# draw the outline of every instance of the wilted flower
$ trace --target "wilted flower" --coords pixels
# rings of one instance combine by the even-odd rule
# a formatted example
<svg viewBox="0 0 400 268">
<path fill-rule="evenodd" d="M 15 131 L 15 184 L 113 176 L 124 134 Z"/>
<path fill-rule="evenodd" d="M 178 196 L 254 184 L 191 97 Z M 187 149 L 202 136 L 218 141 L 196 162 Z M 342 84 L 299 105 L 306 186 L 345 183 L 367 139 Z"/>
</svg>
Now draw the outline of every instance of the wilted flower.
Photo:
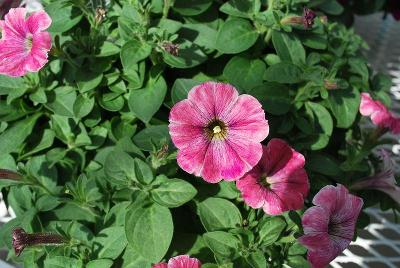
<svg viewBox="0 0 400 268">
<path fill-rule="evenodd" d="M 241 191 L 244 202 L 253 208 L 262 208 L 268 214 L 275 215 L 280 214 L 286 211 L 301 209 L 304 205 L 304 199 L 308 194 L 309 188 L 308 177 L 304 168 L 305 160 L 303 155 L 294 150 L 284 141 L 280 139 L 272 139 L 267 146 L 263 146 L 263 156 L 257 165 L 243 177 L 236 182 L 237 188 Z"/>
<path fill-rule="evenodd" d="M 19 180 L 23 177 L 18 173 L 10 170 L 4 169 L 0 169 L 0 179 L 6 179 L 15 180 Z"/>
<path fill-rule="evenodd" d="M 313 268 L 322 268 L 326 266 L 340 254 L 350 243 L 354 235 L 355 226 L 360 212 L 363 205 L 363 200 L 359 197 L 350 194 L 346 188 L 340 184 L 335 187 L 331 185 L 323 187 L 315 196 L 313 200 L 314 207 L 309 208 L 304 214 L 302 218 L 302 223 L 304 231 L 304 235 L 299 238 L 299 242 L 308 248 L 308 259 Z"/>
<path fill-rule="evenodd" d="M 61 236 L 56 234 L 44 233 L 36 233 L 30 234 L 26 233 L 23 228 L 18 227 L 13 230 L 12 237 L 12 244 L 16 255 L 18 256 L 21 254 L 25 247 L 34 246 L 52 245 L 55 246 L 65 244 L 66 240 Z"/>
<path fill-rule="evenodd" d="M 314 19 L 316 18 L 316 13 L 314 12 L 308 8 L 304 8 L 303 15 L 303 23 L 305 28 L 308 29 L 312 27 L 314 23 Z"/>
<path fill-rule="evenodd" d="M 311 10 L 310 9 L 305 7 L 303 11 L 303 15 L 301 16 L 289 16 L 282 19 L 280 23 L 284 24 L 303 25 L 305 29 L 309 29 L 313 27 L 314 21 L 316 17 L 316 13 Z"/>
<path fill-rule="evenodd" d="M 393 163 L 388 154 L 385 150 L 381 150 L 381 154 L 383 162 L 382 170 L 374 175 L 367 177 L 356 182 L 351 186 L 351 189 L 356 190 L 362 190 L 366 189 L 373 190 L 377 190 L 385 193 L 391 197 L 395 201 L 400 205 L 400 187 L 396 185 L 396 180 L 394 176 L 394 168 Z"/>
<path fill-rule="evenodd" d="M 165 42 L 162 44 L 162 48 L 167 52 L 174 56 L 178 56 L 179 52 L 179 46 L 178 44 L 174 44 L 171 42 Z"/>
<path fill-rule="evenodd" d="M 190 258 L 190 256 L 186 255 L 181 255 L 170 259 L 167 263 L 160 263 L 152 266 L 152 268 L 201 268 L 201 264 L 199 260 L 195 258 Z"/>
<path fill-rule="evenodd" d="M 16 77 L 25 75 L 28 72 L 35 72 L 41 69 L 47 62 L 47 54 L 51 47 L 51 35 L 47 32 L 43 32 L 51 25 L 51 19 L 45 11 L 38 11 L 33 13 L 27 18 L 25 18 L 27 13 L 26 8 L 15 8 L 10 10 L 6 16 L 4 21 L 0 21 L 0 26 L 2 33 L 2 38 L 0 41 L 0 74 Z"/>
<path fill-rule="evenodd" d="M 228 84 L 212 82 L 207 82 L 191 89 L 188 94 L 188 98 L 175 104 L 170 113 L 169 120 L 169 131 L 173 142 L 178 149 L 177 160 L 180 167 L 187 172 L 203 177 L 207 182 L 216 183 L 223 179 L 232 181 L 240 178 L 257 164 L 262 154 L 262 147 L 260 142 L 268 136 L 269 129 L 268 122 L 265 118 L 265 114 L 258 99 L 246 94 L 239 96 L 237 90 L 232 86 Z"/>
<path fill-rule="evenodd" d="M 104 8 L 100 7 L 98 7 L 97 9 L 96 7 L 95 18 L 95 22 L 98 24 L 100 24 L 106 16 L 106 10 Z"/>
<path fill-rule="evenodd" d="M 396 118 L 380 101 L 373 100 L 368 93 L 361 93 L 360 113 L 364 116 L 369 116 L 374 124 L 381 128 L 389 129 L 395 134 L 400 134 L 400 118 Z"/>
</svg>

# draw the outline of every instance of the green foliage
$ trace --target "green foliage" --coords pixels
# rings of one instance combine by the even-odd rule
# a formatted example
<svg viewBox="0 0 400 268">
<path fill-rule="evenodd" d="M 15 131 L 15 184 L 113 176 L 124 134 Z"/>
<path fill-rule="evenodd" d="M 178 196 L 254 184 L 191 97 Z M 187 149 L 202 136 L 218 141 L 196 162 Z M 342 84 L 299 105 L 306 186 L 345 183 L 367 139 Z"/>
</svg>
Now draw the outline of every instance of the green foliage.
<svg viewBox="0 0 400 268">
<path fill-rule="evenodd" d="M 252 209 L 245 205 L 233 181 L 206 185 L 203 181 L 180 170 L 176 162 L 176 151 L 168 132 L 169 108 L 186 97 L 192 87 L 209 80 L 231 83 L 243 94 L 249 94 L 257 98 L 263 106 L 271 129 L 268 139 L 278 137 L 286 140 L 306 157 L 306 168 L 311 188 L 307 203 L 322 186 L 339 182 L 349 187 L 351 181 L 370 174 L 376 159 L 370 151 L 379 143 L 359 128 L 360 92 L 368 91 L 388 105 L 391 82 L 387 76 L 373 73 L 361 52 L 365 42 L 339 22 L 322 22 L 318 16 L 312 28 L 285 23 L 286 16 L 301 15 L 305 5 L 322 14 L 338 16 L 344 9 L 336 0 L 291 0 L 269 1 L 231 0 L 227 1 L 205 0 L 131 0 L 109 1 L 44 0 L 43 3 L 53 22 L 49 30 L 54 40 L 48 63 L 39 73 L 33 73 L 21 78 L 11 78 L 0 75 L 0 167 L 19 171 L 23 178 L 18 181 L 0 179 L 0 187 L 7 204 L 13 208 L 17 217 L 0 229 L 0 246 L 11 248 L 11 230 L 18 225 L 30 232 L 56 232 L 68 238 L 70 243 L 58 248 L 26 248 L 19 258 L 11 250 L 8 257 L 29 267 L 145 268 L 176 255 L 189 254 L 200 259 L 206 268 L 241 267 L 261 268 L 270 267 L 307 267 L 305 249 L 295 241 L 302 233 L 300 219 L 301 211 L 286 213 L 280 216 L 268 216 L 260 209 Z M 396 209 L 395 205 L 382 198 L 367 203 Z M 106 12 L 104 17 L 95 16 L 101 6 Z"/>
</svg>

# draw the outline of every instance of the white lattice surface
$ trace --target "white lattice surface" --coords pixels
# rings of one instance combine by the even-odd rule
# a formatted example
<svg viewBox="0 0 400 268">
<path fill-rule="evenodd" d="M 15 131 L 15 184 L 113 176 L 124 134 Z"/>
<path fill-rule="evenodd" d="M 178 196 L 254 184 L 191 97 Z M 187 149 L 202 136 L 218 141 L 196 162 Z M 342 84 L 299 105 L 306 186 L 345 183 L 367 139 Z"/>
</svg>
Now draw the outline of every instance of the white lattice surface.
<svg viewBox="0 0 400 268">
<path fill-rule="evenodd" d="M 354 242 L 337 258 L 331 263 L 331 267 L 336 268 L 344 267 L 349 268 L 355 267 L 384 268 L 396 268 L 400 267 L 400 224 L 395 223 L 392 212 L 381 212 L 377 209 L 369 209 L 368 212 L 371 216 L 372 224 L 368 226 L 365 230 L 360 231 L 358 239 Z M 390 16 L 383 19 L 383 14 L 377 14 L 369 16 L 357 17 L 355 23 L 355 30 L 359 34 L 366 40 L 370 47 L 370 49 L 367 53 L 368 58 L 374 70 L 390 74 L 393 79 L 393 85 L 391 89 L 392 105 L 392 109 L 395 113 L 400 114 L 400 22 L 397 22 Z M 396 173 L 400 175 L 400 141 L 399 137 L 391 137 L 397 140 L 397 144 L 388 149 L 392 150 L 395 163 Z"/>
</svg>

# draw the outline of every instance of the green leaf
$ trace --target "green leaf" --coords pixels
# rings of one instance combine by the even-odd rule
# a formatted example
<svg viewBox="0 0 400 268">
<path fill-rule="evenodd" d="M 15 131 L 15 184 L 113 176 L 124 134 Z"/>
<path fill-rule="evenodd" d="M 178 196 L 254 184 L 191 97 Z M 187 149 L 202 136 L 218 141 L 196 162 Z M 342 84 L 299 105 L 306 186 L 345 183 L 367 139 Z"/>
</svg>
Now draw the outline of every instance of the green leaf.
<svg viewBox="0 0 400 268">
<path fill-rule="evenodd" d="M 99 86 L 102 81 L 103 77 L 103 73 L 85 72 L 79 72 L 76 76 L 76 78 L 77 86 L 80 92 L 83 93 L 87 92 Z"/>
<path fill-rule="evenodd" d="M 259 230 L 258 235 L 259 233 L 259 242 L 264 246 L 268 246 L 272 244 L 276 241 L 277 241 L 280 236 L 282 232 L 286 227 L 286 222 L 280 217 L 278 217 L 274 216 L 276 217 L 272 217 L 266 218 L 260 222 Z"/>
<path fill-rule="evenodd" d="M 257 98 L 262 104 L 264 109 L 268 112 L 275 115 L 281 115 L 285 114 L 290 111 L 291 105 L 291 99 L 289 93 L 290 89 L 286 86 L 282 84 L 271 82 L 264 82 L 264 83 L 254 88 L 248 92 L 250 94 Z"/>
<path fill-rule="evenodd" d="M 156 181 L 158 181 L 158 185 L 154 188 L 150 192 L 152 199 L 161 205 L 171 208 L 178 207 L 191 200 L 197 194 L 197 190 L 189 183 L 183 180 L 179 179 L 169 179 L 163 175 L 157 177 Z"/>
<path fill-rule="evenodd" d="M 329 0 L 325 1 L 320 5 L 317 7 L 326 13 L 330 14 L 331 15 L 341 15 L 344 10 L 343 6 L 340 4 L 335 0 Z"/>
<path fill-rule="evenodd" d="M 304 47 L 302 45 L 300 40 L 292 33 L 287 33 L 273 30 L 272 35 L 272 41 L 278 55 L 282 61 L 286 61 L 291 62 L 295 64 L 304 64 L 306 59 Z"/>
<path fill-rule="evenodd" d="M 117 184 L 125 185 L 129 184 L 129 180 L 135 179 L 135 160 L 128 154 L 120 150 L 113 150 L 107 157 L 104 164 L 104 171 L 108 178 L 113 182 Z"/>
<path fill-rule="evenodd" d="M 44 261 L 44 267 L 47 268 L 79 268 L 83 267 L 82 261 L 77 259 L 72 258 L 63 256 L 53 256 L 49 255 Z"/>
<path fill-rule="evenodd" d="M 230 83 L 246 92 L 261 84 L 266 70 L 266 66 L 264 62 L 259 59 L 254 59 L 254 60 L 239 56 L 235 56 L 228 62 L 223 71 L 223 75 L 228 81 Z"/>
<path fill-rule="evenodd" d="M 45 6 L 45 9 L 49 16 L 51 17 L 52 21 L 50 28 L 48 30 L 49 32 L 58 33 L 62 33 L 67 31 L 73 27 L 78 24 L 82 17 L 82 15 L 78 9 L 69 4 L 64 0 L 59 1 L 54 1 L 50 4 Z"/>
<path fill-rule="evenodd" d="M 126 235 L 125 237 L 124 227 L 114 226 L 101 230 L 94 240 L 93 245 L 94 245 L 97 257 L 100 258 L 116 259 L 122 252 L 125 248 L 127 244 Z"/>
<path fill-rule="evenodd" d="M 158 144 L 166 142 L 166 143 L 171 145 L 171 142 L 168 127 L 167 125 L 157 125 L 155 126 L 151 126 L 147 128 L 144 129 L 134 136 L 133 140 L 136 145 L 141 149 L 145 151 L 152 151 L 153 149 L 153 144 Z"/>
<path fill-rule="evenodd" d="M 267 267 L 267 264 L 266 259 L 262 251 L 258 250 L 249 255 L 246 259 L 247 263 L 253 268 L 263 268 Z"/>
<path fill-rule="evenodd" d="M 152 50 L 152 46 L 146 42 L 142 42 L 138 40 L 132 40 L 130 41 L 129 41 L 122 47 L 120 55 L 122 64 L 124 69 L 128 70 L 132 68 L 134 66 L 140 61 L 146 59 L 150 54 Z"/>
<path fill-rule="evenodd" d="M 214 232 L 208 232 L 203 235 L 204 240 L 207 245 L 214 253 L 214 254 L 232 259 L 238 254 L 240 242 L 238 238 L 237 238 L 233 235 L 229 233 L 220 231 L 216 231 Z"/>
<path fill-rule="evenodd" d="M 128 102 L 130 109 L 139 119 L 145 122 L 149 122 L 152 117 L 158 110 L 161 106 L 165 97 L 167 90 L 167 86 L 165 81 L 163 77 L 159 76 L 158 78 L 149 80 L 145 88 L 139 90 L 135 90 L 131 91 L 130 96 Z"/>
<path fill-rule="evenodd" d="M 229 0 L 228 2 L 223 4 L 219 9 L 220 11 L 224 13 L 232 16 L 246 18 L 250 18 L 252 13 L 254 12 L 254 6 L 256 1 L 246 0 Z"/>
<path fill-rule="evenodd" d="M 122 258 L 123 259 L 122 268 L 138 268 L 151 267 L 151 263 L 145 258 L 143 257 L 135 250 L 130 246 L 128 245 Z"/>
<path fill-rule="evenodd" d="M 194 87 L 200 84 L 201 82 L 191 79 L 177 78 L 179 79 L 176 79 L 172 87 L 171 92 L 171 98 L 174 104 L 182 100 L 186 99 L 189 91 Z"/>
<path fill-rule="evenodd" d="M 120 53 L 121 48 L 116 45 L 113 43 L 108 41 L 104 41 L 99 48 L 99 50 L 96 55 L 98 57 L 106 57 L 114 55 Z"/>
<path fill-rule="evenodd" d="M 27 152 L 21 157 L 26 157 L 46 149 L 52 146 L 54 141 L 55 136 L 55 132 L 53 130 L 49 129 L 45 129 L 39 141 L 31 147 L 30 146 L 31 149 L 24 148 L 24 152 Z"/>
<path fill-rule="evenodd" d="M 22 147 L 23 143 L 28 136 L 31 135 L 34 126 L 35 126 L 36 122 L 41 115 L 40 113 L 36 113 L 36 114 L 23 120 L 19 121 L 15 123 L 9 128 L 4 131 L 0 136 L 0 150 L 3 155 L 14 152 L 18 152 L 21 147 Z"/>
<path fill-rule="evenodd" d="M 202 63 L 207 60 L 207 56 L 198 45 L 188 40 L 182 40 L 176 44 L 179 45 L 179 51 L 177 57 L 163 50 L 162 54 L 165 62 L 169 65 L 176 68 L 190 68 L 198 65 Z"/>
<path fill-rule="evenodd" d="M 137 158 L 133 161 L 135 161 L 134 165 L 135 173 L 134 172 L 137 181 L 143 184 L 149 184 L 154 180 L 154 176 L 152 171 L 149 165 L 145 162 Z"/>
<path fill-rule="evenodd" d="M 64 87 L 59 87 L 52 91 L 48 93 L 48 101 L 46 105 L 45 103 L 45 106 L 56 114 L 58 115 L 70 117 L 74 117 L 74 104 L 76 100 L 77 96 L 75 88 L 66 86 L 65 87 L 63 86 Z"/>
<path fill-rule="evenodd" d="M 139 201 L 139 202 L 132 204 L 128 210 L 126 217 L 125 228 L 126 235 L 129 245 L 142 256 L 142 257 L 150 262 L 155 263 L 159 262 L 163 257 L 167 251 L 171 242 L 173 233 L 173 226 L 172 217 L 169 209 L 155 203 L 151 204 L 144 204 L 143 201 Z"/>
<path fill-rule="evenodd" d="M 94 106 L 95 100 L 94 98 L 90 98 L 84 95 L 80 94 L 81 95 L 78 95 L 74 104 L 73 105 L 73 112 L 76 118 L 80 119 L 88 115 L 92 110 Z"/>
<path fill-rule="evenodd" d="M 336 126 L 339 128 L 348 128 L 352 125 L 355 120 L 357 116 L 359 111 L 360 99 L 361 99 L 359 91 L 354 87 L 348 89 L 332 90 L 329 93 L 329 97 L 327 100 L 327 106 L 329 107 L 336 119 Z"/>
<path fill-rule="evenodd" d="M 258 37 L 258 34 L 253 27 L 247 20 L 238 18 L 234 18 L 229 20 L 225 22 L 219 30 L 217 34 L 216 44 L 216 48 L 220 51 L 226 54 L 234 54 L 239 53 L 246 50 L 252 46 L 256 41 Z"/>
<path fill-rule="evenodd" d="M 3 75 L 0 75 L 0 95 L 6 95 L 12 90 L 23 88 L 25 87 L 23 78 L 17 77 L 11 77 Z"/>
<path fill-rule="evenodd" d="M 301 82 L 302 78 L 302 70 L 297 66 L 289 62 L 280 62 L 273 65 L 268 68 L 267 69 L 265 73 L 264 79 L 271 82 L 275 82 L 283 84 L 293 84 Z"/>
<path fill-rule="evenodd" d="M 86 268 L 111 268 L 113 264 L 113 261 L 108 259 L 96 259 L 98 260 L 93 260 L 87 263 L 85 267 Z"/>
<path fill-rule="evenodd" d="M 184 24 L 180 31 L 179 32 L 182 37 L 186 38 L 195 44 L 196 44 L 202 48 L 207 48 L 205 49 L 213 50 L 215 49 L 215 45 L 217 33 L 217 31 L 213 28 L 206 24 L 202 24 L 198 23 L 194 24 L 187 23 L 189 24 Z"/>
<path fill-rule="evenodd" d="M 368 68 L 366 63 L 363 59 L 359 58 L 350 58 L 348 62 L 350 66 L 350 72 L 357 74 L 361 76 L 362 80 L 365 84 L 368 84 L 369 77 L 369 73 Z"/>
<path fill-rule="evenodd" d="M 198 15 L 204 12 L 211 6 L 212 2 L 212 0 L 176 0 L 173 5 L 173 9 L 180 14 L 186 16 L 193 16 Z"/>
<path fill-rule="evenodd" d="M 337 176 L 342 173 L 341 172 L 340 166 L 337 160 L 335 159 L 331 156 L 327 154 L 317 153 L 313 153 L 313 154 L 308 155 L 306 164 L 308 169 L 312 171 L 317 172 L 324 175 L 331 176 Z"/>
<path fill-rule="evenodd" d="M 198 204 L 198 211 L 201 221 L 203 225 L 207 231 L 211 231 L 224 230 L 236 228 L 240 226 L 242 222 L 242 217 L 240 212 L 238 208 L 231 202 L 222 198 L 218 198 L 210 197 L 199 203 Z"/>
</svg>

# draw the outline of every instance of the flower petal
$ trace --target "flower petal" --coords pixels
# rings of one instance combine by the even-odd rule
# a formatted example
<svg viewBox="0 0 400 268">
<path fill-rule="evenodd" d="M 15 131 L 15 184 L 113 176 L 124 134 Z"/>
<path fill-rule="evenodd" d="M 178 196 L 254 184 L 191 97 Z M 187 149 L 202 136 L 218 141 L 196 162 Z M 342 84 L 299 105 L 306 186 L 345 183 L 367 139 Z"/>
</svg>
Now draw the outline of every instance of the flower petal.
<svg viewBox="0 0 400 268">
<path fill-rule="evenodd" d="M 17 38 L 25 38 L 28 30 L 26 26 L 26 22 L 25 17 L 27 12 L 25 8 L 13 8 L 9 10 L 8 14 L 5 15 L 5 22 L 2 28 L 2 39 Z"/>
<path fill-rule="evenodd" d="M 200 176 L 203 168 L 206 154 L 209 146 L 209 142 L 203 138 L 197 138 L 190 142 L 190 146 L 186 146 L 179 150 L 177 154 L 177 161 L 179 166 L 188 173 L 196 175 L 196 176 Z"/>
<path fill-rule="evenodd" d="M 166 263 L 160 263 L 153 265 L 152 268 L 168 268 L 168 264 Z"/>
<path fill-rule="evenodd" d="M 326 210 L 320 207 L 315 206 L 306 210 L 303 216 L 302 217 L 302 223 L 305 235 L 314 234 L 328 234 L 329 216 L 329 214 L 327 214 Z"/>
<path fill-rule="evenodd" d="M 52 21 L 50 17 L 45 11 L 41 10 L 31 14 L 26 21 L 27 27 L 30 33 L 33 34 L 46 30 L 51 25 Z"/>
<path fill-rule="evenodd" d="M 275 193 L 269 190 L 264 192 L 264 196 L 265 202 L 263 208 L 264 212 L 270 215 L 279 215 L 288 210 L 287 206 L 284 203 L 280 197 Z"/>
<path fill-rule="evenodd" d="M 238 97 L 238 93 L 236 89 L 230 85 L 221 83 L 211 82 L 206 82 L 199 85 L 190 90 L 188 94 L 188 100 L 192 102 L 193 105 L 196 105 L 202 116 L 210 121 L 216 118 L 220 118 L 220 113 L 226 111 L 230 112 L 233 105 L 236 101 Z"/>
<path fill-rule="evenodd" d="M 239 96 L 234 106 L 230 109 L 223 112 L 220 117 L 222 121 L 228 125 L 228 135 L 233 136 L 237 138 L 250 140 L 254 142 L 261 142 L 268 136 L 269 132 L 269 127 L 268 122 L 265 117 L 265 113 L 261 105 L 258 100 L 253 97 L 249 95 L 244 95 Z"/>
<path fill-rule="evenodd" d="M 187 255 L 180 255 L 182 256 L 177 256 L 173 258 L 170 259 L 168 263 L 168 268 L 201 268 L 201 264 L 199 260 L 195 258 L 191 258 Z"/>
<path fill-rule="evenodd" d="M 261 171 L 257 166 L 254 168 L 244 176 L 236 182 L 237 188 L 241 191 L 241 195 L 244 200 L 246 204 L 253 208 L 258 208 L 262 207 L 265 201 L 264 198 L 264 192 L 267 190 L 263 186 L 258 183 L 261 175 Z"/>
<path fill-rule="evenodd" d="M 227 142 L 223 141 L 212 141 L 209 147 L 206 155 L 202 172 L 202 177 L 208 182 L 213 183 L 218 182 L 222 179 L 229 180 L 236 180 L 242 176 L 249 170 L 246 165 L 243 161 L 239 156 L 236 150 L 230 146 Z"/>
<path fill-rule="evenodd" d="M 262 150 L 262 145 L 259 143 L 254 143 L 253 141 L 245 140 L 241 140 L 234 137 L 230 136 L 226 141 L 232 149 L 239 157 L 244 163 L 244 167 L 239 177 L 234 178 L 237 179 L 244 175 L 246 172 L 250 171 L 253 167 L 257 165 L 262 156 L 263 151 Z"/>
<path fill-rule="evenodd" d="M 0 43 L 0 73 L 6 75 L 15 77 L 25 75 L 26 73 L 25 67 L 24 62 L 25 64 L 26 55 L 23 49 L 16 42 L 12 41 L 6 41 L 2 40 Z"/>
</svg>

